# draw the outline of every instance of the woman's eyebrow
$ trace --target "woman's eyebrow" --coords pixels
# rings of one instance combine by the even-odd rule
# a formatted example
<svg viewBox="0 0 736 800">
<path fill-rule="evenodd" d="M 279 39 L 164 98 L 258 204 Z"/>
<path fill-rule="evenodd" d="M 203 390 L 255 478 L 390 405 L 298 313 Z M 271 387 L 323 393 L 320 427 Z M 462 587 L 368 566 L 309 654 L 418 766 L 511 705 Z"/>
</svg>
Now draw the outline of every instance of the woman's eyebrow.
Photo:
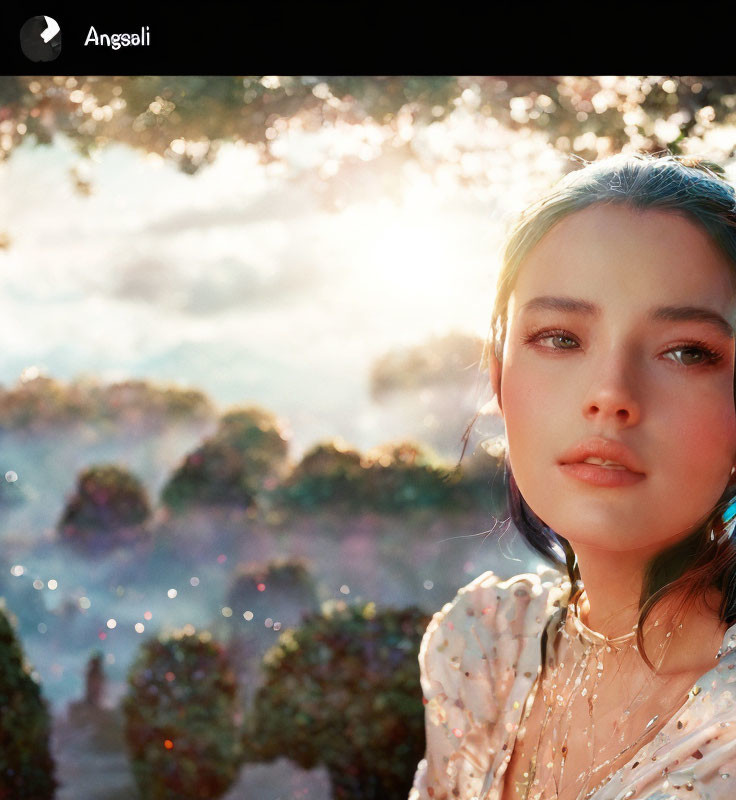
<svg viewBox="0 0 736 800">
<path fill-rule="evenodd" d="M 651 319 L 661 321 L 690 321 L 703 322 L 711 325 L 718 329 L 719 333 L 729 338 L 735 338 L 734 329 L 724 317 L 710 309 L 694 306 L 661 306 L 652 308 L 649 315 Z M 560 296 L 540 296 L 529 301 L 522 306 L 520 311 L 535 310 L 550 310 L 594 316 L 600 316 L 601 308 L 591 302 L 575 298 Z"/>
</svg>

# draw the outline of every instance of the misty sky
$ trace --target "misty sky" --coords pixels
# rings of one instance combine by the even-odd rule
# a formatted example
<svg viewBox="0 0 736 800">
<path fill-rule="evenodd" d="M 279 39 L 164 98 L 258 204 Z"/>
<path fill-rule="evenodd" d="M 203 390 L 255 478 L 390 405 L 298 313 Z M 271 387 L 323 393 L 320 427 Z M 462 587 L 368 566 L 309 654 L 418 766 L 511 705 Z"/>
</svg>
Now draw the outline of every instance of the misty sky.
<svg viewBox="0 0 736 800">
<path fill-rule="evenodd" d="M 195 386 L 207 392 L 221 408 L 257 401 L 290 421 L 297 447 L 324 436 L 341 435 L 365 448 L 384 440 L 367 392 L 369 370 L 375 358 L 394 346 L 416 344 L 453 330 L 486 336 L 493 296 L 499 238 L 506 214 L 530 192 L 531 146 L 518 137 L 496 133 L 500 183 L 484 195 L 432 178 L 410 163 L 401 175 L 401 196 L 381 196 L 377 173 L 370 193 L 356 184 L 353 200 L 339 213 L 323 209 L 309 180 L 298 178 L 323 157 L 317 136 L 281 145 L 292 180 L 261 164 L 249 146 L 224 145 L 214 164 L 192 177 L 155 157 L 115 144 L 84 163 L 62 136 L 51 146 L 22 145 L 0 169 L 1 227 L 12 240 L 9 248 L 0 252 L 0 311 L 4 332 L 0 382 L 13 386 L 23 368 L 36 364 L 54 378 L 67 380 L 84 373 L 106 380 L 140 377 Z M 76 193 L 70 171 L 75 168 L 92 183 L 91 197 Z M 547 172 L 560 162 L 546 154 Z"/>
</svg>

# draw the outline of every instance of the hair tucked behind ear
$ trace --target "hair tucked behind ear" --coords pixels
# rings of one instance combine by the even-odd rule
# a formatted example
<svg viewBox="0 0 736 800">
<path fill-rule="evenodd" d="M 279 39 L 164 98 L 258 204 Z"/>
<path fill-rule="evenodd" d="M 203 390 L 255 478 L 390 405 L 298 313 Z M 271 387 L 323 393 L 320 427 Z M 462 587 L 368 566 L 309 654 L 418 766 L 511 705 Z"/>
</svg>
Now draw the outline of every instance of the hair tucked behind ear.
<svg viewBox="0 0 736 800">
<path fill-rule="evenodd" d="M 485 343 L 480 368 L 486 370 L 491 347 L 500 364 L 506 335 L 508 303 L 522 260 L 553 226 L 569 215 L 595 204 L 623 204 L 635 209 L 658 209 L 686 215 L 691 221 L 705 231 L 733 266 L 736 287 L 736 192 L 724 178 L 725 170 L 715 163 L 694 157 L 678 157 L 667 153 L 656 155 L 629 153 L 585 164 L 582 168 L 567 175 L 546 194 L 522 213 L 509 232 L 504 247 L 488 339 Z M 736 523 L 736 481 L 732 478 L 710 514 L 697 530 L 651 559 L 646 566 L 640 595 L 637 637 L 638 650 L 650 670 L 655 668 L 644 651 L 643 624 L 657 604 L 669 595 L 683 593 L 679 610 L 701 599 L 709 588 L 714 587 L 721 593 L 720 619 L 729 625 L 736 621 L 736 543 L 732 534 Z M 575 555 L 569 542 L 537 517 L 523 498 L 515 481 L 507 454 L 504 464 L 507 503 L 511 519 L 530 546 L 546 560 L 566 572 L 574 590 L 579 584 L 580 576 Z M 462 460 L 477 413 L 463 434 Z M 733 381 L 736 414 L 736 374 Z"/>
</svg>

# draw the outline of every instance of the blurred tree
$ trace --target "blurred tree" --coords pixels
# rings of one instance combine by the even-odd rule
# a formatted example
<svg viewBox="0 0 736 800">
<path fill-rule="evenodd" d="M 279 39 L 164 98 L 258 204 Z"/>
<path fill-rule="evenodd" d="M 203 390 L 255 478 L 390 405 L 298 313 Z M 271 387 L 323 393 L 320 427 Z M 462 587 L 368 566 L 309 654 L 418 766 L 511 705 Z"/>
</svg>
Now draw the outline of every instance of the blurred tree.
<svg viewBox="0 0 736 800">
<path fill-rule="evenodd" d="M 254 504 L 255 496 L 247 484 L 245 476 L 245 458 L 235 447 L 221 441 L 207 441 L 193 452 L 186 456 L 184 462 L 173 474 L 162 490 L 161 501 L 172 512 L 183 512 L 194 506 L 218 506 L 231 505 L 247 508 Z"/>
<path fill-rule="evenodd" d="M 304 510 L 328 507 L 351 512 L 367 509 L 388 513 L 424 507 L 446 507 L 454 504 L 454 486 L 460 476 L 440 464 L 436 456 L 426 447 L 415 442 L 407 441 L 382 445 L 362 455 L 339 440 L 317 445 L 307 452 L 288 477 L 269 495 L 273 506 L 282 509 L 299 509 Z"/>
<path fill-rule="evenodd" d="M 452 332 L 444 336 L 433 336 L 427 341 L 412 347 L 393 350 L 377 359 L 372 366 L 370 377 L 371 397 L 379 401 L 383 395 L 391 391 L 411 389 L 415 390 L 438 385 L 444 386 L 451 382 L 466 383 L 476 379 L 483 349 L 483 342 L 480 338 L 461 333 Z"/>
<path fill-rule="evenodd" d="M 363 471 L 360 454 L 338 439 L 333 441 L 318 444 L 312 447 L 284 480 L 270 495 L 270 500 L 276 507 L 306 509 L 315 508 L 327 505 L 338 507 L 349 507 L 361 504 L 358 495 L 363 477 Z"/>
<path fill-rule="evenodd" d="M 83 402 L 77 393 L 70 391 L 55 379 L 34 373 L 33 377 L 23 377 L 13 389 L 0 391 L 0 429 L 23 430 L 29 433 L 42 433 L 53 427 L 65 425 L 72 421 L 84 421 L 90 417 L 91 407 Z"/>
<path fill-rule="evenodd" d="M 319 606 L 316 586 L 304 559 L 275 559 L 265 564 L 240 565 L 236 570 L 226 596 L 226 606 L 232 610 L 232 616 L 218 623 L 229 634 L 229 650 L 240 674 L 247 674 L 254 661 L 259 661 L 265 649 L 274 642 L 274 624 L 277 630 L 297 625 L 303 615 L 315 612 Z M 264 624 L 269 618 L 272 624 L 268 627 Z M 249 611 L 249 617 L 243 617 Z"/>
<path fill-rule="evenodd" d="M 82 472 L 78 478 L 76 491 L 68 501 L 57 526 L 58 532 L 63 541 L 67 542 L 89 554 L 106 553 L 118 546 L 140 541 L 147 536 L 143 525 L 152 513 L 145 489 L 136 477 L 123 468 L 113 465 L 95 465 Z"/>
<path fill-rule="evenodd" d="M 21 378 L 15 386 L 9 389 L 0 388 L 0 431 L 15 431 L 30 434 L 43 434 L 81 424 L 99 425 L 113 431 L 120 430 L 150 433 L 181 421 L 202 422 L 214 417 L 214 409 L 210 400 L 200 391 L 172 386 L 158 386 L 142 380 L 132 380 L 110 384 L 100 384 L 96 379 L 84 378 L 65 384 L 33 370 Z"/>
<path fill-rule="evenodd" d="M 224 415 L 215 434 L 186 458 L 164 487 L 161 494 L 162 502 L 174 512 L 183 511 L 192 506 L 232 505 L 247 508 L 252 505 L 258 492 L 265 488 L 272 488 L 285 473 L 288 449 L 286 435 L 274 415 L 256 406 L 232 411 Z"/>
<path fill-rule="evenodd" d="M 457 469 L 459 477 L 454 487 L 455 502 L 461 507 L 486 509 L 497 517 L 506 516 L 505 506 L 506 500 L 505 494 L 504 471 L 505 467 L 503 454 L 495 452 L 490 444 L 491 440 L 486 440 L 479 443 L 472 453 L 465 457 Z"/>
<path fill-rule="evenodd" d="M 58 132 L 68 136 L 85 156 L 107 143 L 120 142 L 175 162 L 184 172 L 194 174 L 202 165 L 213 162 L 221 141 L 239 141 L 260 145 L 265 161 L 275 158 L 270 146 L 277 134 L 284 131 L 290 118 L 300 117 L 300 127 L 315 130 L 339 120 L 358 124 L 369 118 L 389 123 L 408 104 L 416 104 L 413 114 L 426 122 L 436 118 L 431 109 L 450 108 L 457 93 L 457 80 L 450 77 L 417 78 L 323 77 L 313 76 L 284 77 L 238 76 L 63 76 L 4 77 L 0 83 L 0 106 L 3 110 L 2 153 L 5 157 L 30 134 L 41 144 L 51 143 Z"/>
<path fill-rule="evenodd" d="M 304 559 L 273 559 L 265 564 L 240 565 L 236 570 L 226 596 L 226 603 L 241 620 L 243 612 L 250 610 L 259 624 L 268 617 L 281 622 L 284 628 L 297 624 L 303 613 L 316 611 L 318 604 L 316 587 Z"/>
<path fill-rule="evenodd" d="M 124 734 L 135 778 L 142 800 L 213 800 L 226 792 L 236 777 L 241 763 L 241 745 L 239 739 L 237 686 L 234 674 L 223 647 L 204 632 L 151 640 L 143 645 L 128 674 L 128 691 L 123 703 L 125 722 Z"/>
<path fill-rule="evenodd" d="M 247 408 L 233 410 L 225 414 L 221 419 L 219 428 L 214 438 L 232 445 L 247 456 L 247 465 L 249 480 L 255 490 L 280 479 L 286 472 L 288 448 L 287 434 L 275 415 L 259 407 L 252 406 Z"/>
<path fill-rule="evenodd" d="M 174 386 L 155 385 L 145 380 L 128 380 L 95 388 L 90 393 L 95 400 L 97 415 L 119 427 L 136 430 L 141 433 L 149 433 L 182 421 L 204 421 L 213 418 L 215 413 L 214 406 L 202 391 Z"/>
<path fill-rule="evenodd" d="M 105 677 L 102 656 L 101 652 L 97 651 L 89 657 L 85 675 L 85 704 L 99 709 L 102 705 L 102 699 L 105 688 Z"/>
<path fill-rule="evenodd" d="M 264 163 L 281 159 L 276 142 L 294 131 L 311 131 L 347 125 L 362 125 L 371 130 L 359 152 L 335 155 L 336 170 L 316 168 L 322 185 L 339 183 L 366 164 L 381 164 L 393 173 L 401 162 L 412 159 L 429 171 L 447 154 L 432 154 L 421 131 L 457 111 L 496 122 L 506 129 L 537 132 L 559 152 L 591 159 L 629 147 L 652 152 L 667 148 L 676 153 L 703 149 L 704 138 L 714 127 L 736 123 L 736 76 L 724 76 L 212 76 L 7 76 L 0 78 L 0 158 L 8 157 L 27 136 L 39 144 L 50 144 L 58 133 L 67 136 L 84 156 L 115 142 L 160 156 L 191 175 L 215 159 L 221 143 L 236 141 L 256 146 Z M 450 159 L 463 182 L 488 184 L 497 179 L 492 168 L 466 171 L 461 156 L 478 148 L 477 142 L 455 144 L 458 156 Z M 75 172 L 72 181 L 84 195 L 92 191 L 89 182 Z M 732 158 L 734 149 L 726 150 L 723 157 Z"/>
<path fill-rule="evenodd" d="M 120 753 L 125 747 L 122 732 L 122 714 L 118 707 L 109 708 L 104 706 L 104 698 L 106 682 L 102 653 L 98 650 L 92 653 L 87 662 L 85 673 L 85 696 L 81 699 L 68 702 L 66 718 L 59 717 L 57 734 L 62 738 L 68 734 L 79 740 L 80 733 L 87 749 L 100 753 Z"/>
<path fill-rule="evenodd" d="M 307 770 L 323 763 L 331 776 L 334 800 L 405 800 L 416 766 L 424 751 L 424 718 L 417 657 L 421 638 L 430 618 L 416 608 L 377 610 L 373 603 L 360 607 L 339 602 L 325 605 L 322 612 L 306 618 L 299 628 L 285 631 L 264 659 L 265 682 L 256 693 L 252 710 L 247 719 L 245 747 L 248 760 L 269 761 L 285 755 Z"/>
<path fill-rule="evenodd" d="M 25 798 L 36 800 L 50 800 L 54 797 L 57 784 L 54 776 L 55 766 L 50 749 L 51 718 L 39 685 L 33 678 L 14 630 L 5 612 L 0 609 L 0 712 L 0 800 L 18 800 Z"/>
<path fill-rule="evenodd" d="M 362 462 L 367 466 L 366 481 L 370 507 L 380 511 L 390 512 L 427 507 L 451 507 L 454 501 L 454 485 L 459 478 L 455 473 L 439 464 L 436 454 L 430 452 L 429 448 L 416 442 L 403 441 L 382 445 L 368 452 Z"/>
</svg>

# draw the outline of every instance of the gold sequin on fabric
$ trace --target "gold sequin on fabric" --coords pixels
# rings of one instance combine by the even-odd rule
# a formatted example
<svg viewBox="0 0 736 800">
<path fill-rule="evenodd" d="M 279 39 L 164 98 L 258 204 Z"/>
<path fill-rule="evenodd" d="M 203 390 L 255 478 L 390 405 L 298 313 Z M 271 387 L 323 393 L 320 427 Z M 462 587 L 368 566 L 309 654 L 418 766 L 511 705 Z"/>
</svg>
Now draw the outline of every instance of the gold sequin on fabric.
<svg viewBox="0 0 736 800">
<path fill-rule="evenodd" d="M 734 800 L 736 789 L 736 624 L 727 629 L 716 665 L 657 714 L 650 714 L 651 704 L 641 699 L 655 688 L 638 685 L 626 687 L 616 712 L 597 722 L 595 732 L 568 729 L 604 699 L 621 658 L 639 657 L 632 645 L 624 654 L 609 643 L 591 647 L 566 613 L 571 591 L 565 576 L 549 568 L 527 573 L 505 580 L 488 571 L 457 592 L 455 599 L 434 615 L 422 641 L 419 658 L 421 680 L 425 701 L 427 748 L 415 774 L 408 800 L 501 800 L 505 774 L 519 735 L 523 741 L 525 716 L 537 690 L 545 695 L 545 713 L 551 708 L 545 747 L 526 745 L 535 755 L 534 769 L 528 769 L 531 757 L 521 771 L 526 783 L 515 797 L 542 800 L 557 798 L 556 785 L 563 787 L 562 800 L 579 797 L 595 800 L 657 800 Z M 590 744 L 592 771 L 575 786 L 577 775 L 571 775 L 571 752 L 583 741 Z M 547 628 L 547 654 L 542 671 L 541 638 Z M 620 758 L 602 767 L 609 756 L 618 754 Z"/>
</svg>

